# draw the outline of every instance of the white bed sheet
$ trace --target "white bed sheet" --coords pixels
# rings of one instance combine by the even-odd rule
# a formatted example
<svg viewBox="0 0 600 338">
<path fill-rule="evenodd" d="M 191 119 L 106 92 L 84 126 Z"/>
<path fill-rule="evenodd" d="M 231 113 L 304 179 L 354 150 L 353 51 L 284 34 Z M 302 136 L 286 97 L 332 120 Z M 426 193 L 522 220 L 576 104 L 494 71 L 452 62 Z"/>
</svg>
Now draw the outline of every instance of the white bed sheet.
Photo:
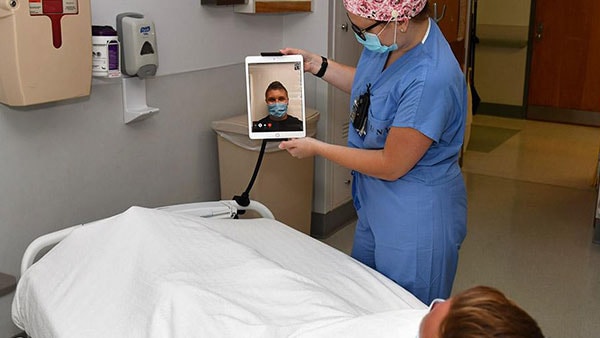
<svg viewBox="0 0 600 338">
<path fill-rule="evenodd" d="M 274 220 L 262 219 L 245 220 L 209 219 L 160 210 L 133 207 L 122 214 L 78 228 L 29 269 L 20 279 L 13 304 L 13 321 L 34 337 L 239 337 L 336 336 L 353 337 L 374 336 L 415 337 L 420 319 L 425 313 L 425 305 L 403 289 L 378 273 L 336 250 Z"/>
</svg>

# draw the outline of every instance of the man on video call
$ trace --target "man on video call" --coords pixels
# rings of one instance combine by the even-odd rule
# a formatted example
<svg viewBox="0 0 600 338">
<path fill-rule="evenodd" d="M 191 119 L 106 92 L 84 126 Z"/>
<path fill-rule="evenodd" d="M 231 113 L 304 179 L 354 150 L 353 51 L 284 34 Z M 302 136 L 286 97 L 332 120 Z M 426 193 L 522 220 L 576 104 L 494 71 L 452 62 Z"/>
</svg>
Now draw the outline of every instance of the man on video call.
<svg viewBox="0 0 600 338">
<path fill-rule="evenodd" d="M 254 121 L 252 129 L 254 132 L 267 131 L 302 131 L 302 121 L 295 117 L 287 114 L 288 104 L 289 103 L 288 92 L 281 82 L 277 81 L 273 81 L 267 88 L 265 94 L 265 100 L 267 104 L 269 114 L 258 121 Z"/>
</svg>

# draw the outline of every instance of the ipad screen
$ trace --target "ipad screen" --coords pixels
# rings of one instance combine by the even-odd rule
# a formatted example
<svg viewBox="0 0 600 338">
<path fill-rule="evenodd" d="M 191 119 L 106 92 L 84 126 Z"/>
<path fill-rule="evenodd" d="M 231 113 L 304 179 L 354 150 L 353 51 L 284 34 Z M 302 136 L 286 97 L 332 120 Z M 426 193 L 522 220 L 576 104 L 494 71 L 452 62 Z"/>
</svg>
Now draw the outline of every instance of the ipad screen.
<svg viewBox="0 0 600 338">
<path fill-rule="evenodd" d="M 284 139 L 302 137 L 306 136 L 303 65 L 302 55 L 284 55 L 282 56 L 248 56 L 245 61 L 246 71 L 247 105 L 248 113 L 249 135 L 251 139 Z"/>
</svg>

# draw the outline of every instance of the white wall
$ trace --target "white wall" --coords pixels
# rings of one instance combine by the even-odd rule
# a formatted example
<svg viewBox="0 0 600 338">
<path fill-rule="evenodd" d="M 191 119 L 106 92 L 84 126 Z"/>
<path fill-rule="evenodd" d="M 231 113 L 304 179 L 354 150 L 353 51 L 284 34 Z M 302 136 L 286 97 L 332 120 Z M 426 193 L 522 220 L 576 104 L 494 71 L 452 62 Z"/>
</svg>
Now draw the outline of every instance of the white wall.
<svg viewBox="0 0 600 338">
<path fill-rule="evenodd" d="M 245 55 L 255 55 L 264 50 L 269 50 L 281 46 L 283 37 L 282 23 L 283 15 L 250 15 L 234 13 L 233 6 L 201 6 L 199 0 L 159 1 L 155 0 L 92 0 L 92 24 L 97 25 L 111 25 L 116 28 L 116 14 L 127 12 L 137 12 L 154 21 L 156 29 L 160 68 L 157 75 L 171 74 L 240 63 Z"/>
<path fill-rule="evenodd" d="M 112 25 L 117 14 L 129 11 L 142 13 L 155 22 L 160 63 L 158 77 L 147 80 L 148 105 L 160 108 L 160 112 L 146 120 L 130 125 L 123 125 L 121 87 L 119 80 L 94 80 L 91 95 L 85 98 L 24 108 L 0 106 L 0 271 L 17 276 L 21 257 L 26 247 L 35 237 L 53 230 L 109 216 L 122 211 L 132 205 L 152 206 L 219 199 L 219 175 L 215 134 L 211 128 L 211 121 L 246 113 L 243 57 L 267 50 L 276 50 L 285 45 L 294 45 L 323 53 L 327 50 L 326 23 L 328 4 L 322 1 L 314 1 L 314 12 L 309 14 L 271 15 L 251 15 L 234 13 L 232 7 L 200 7 L 200 0 L 165 1 L 161 0 L 92 0 L 93 24 Z M 10 303 L 12 295 L 0 299 L 0 336 L 9 336 L 19 331 L 10 323 Z M 316 82 L 312 79 L 311 89 L 307 91 L 307 102 L 317 102 Z"/>
<path fill-rule="evenodd" d="M 531 1 L 515 0 L 484 0 L 478 2 L 477 22 L 481 24 L 502 25 L 525 26 L 529 26 Z"/>
<path fill-rule="evenodd" d="M 476 46 L 474 77 L 475 86 L 483 102 L 506 105 L 523 106 L 523 101 L 525 86 L 527 55 L 528 50 L 526 45 L 516 48 L 493 44 L 486 44 L 481 25 L 485 25 L 489 27 L 496 27 L 499 32 L 496 36 L 508 35 L 514 37 L 515 33 L 509 34 L 509 30 L 520 32 L 519 36 L 526 42 L 530 17 L 531 1 L 515 0 L 487 0 L 478 2 L 477 15 L 478 35 L 482 42 Z"/>
</svg>

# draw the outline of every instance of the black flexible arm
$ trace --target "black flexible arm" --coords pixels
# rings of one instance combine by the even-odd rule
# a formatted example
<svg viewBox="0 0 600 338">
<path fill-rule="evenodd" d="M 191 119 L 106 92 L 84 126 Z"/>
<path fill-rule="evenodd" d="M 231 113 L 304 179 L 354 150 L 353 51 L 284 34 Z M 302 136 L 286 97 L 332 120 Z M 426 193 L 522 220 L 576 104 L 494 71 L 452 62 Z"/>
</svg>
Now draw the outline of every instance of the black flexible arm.
<svg viewBox="0 0 600 338">
<path fill-rule="evenodd" d="M 260 168 L 266 147 L 267 139 L 263 139 L 258 159 L 251 179 L 246 189 L 241 196 L 236 195 L 233 198 L 238 204 L 245 207 L 250 204 L 249 194 L 252 187 L 255 181 Z"/>
</svg>

